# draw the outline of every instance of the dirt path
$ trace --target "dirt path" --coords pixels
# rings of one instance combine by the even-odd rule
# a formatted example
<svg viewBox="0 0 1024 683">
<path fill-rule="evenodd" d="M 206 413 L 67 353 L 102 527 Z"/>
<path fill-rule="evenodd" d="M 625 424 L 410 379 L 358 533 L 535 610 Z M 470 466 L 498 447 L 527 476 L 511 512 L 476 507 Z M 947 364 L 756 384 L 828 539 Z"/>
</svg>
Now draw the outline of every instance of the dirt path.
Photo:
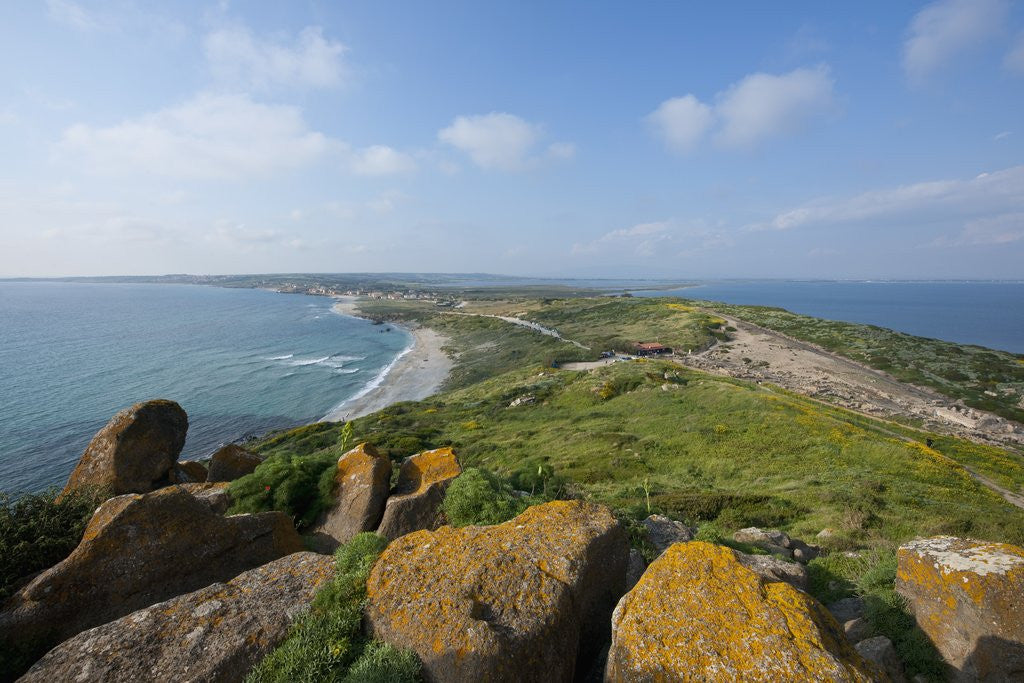
<svg viewBox="0 0 1024 683">
<path fill-rule="evenodd" d="M 929 389 L 903 383 L 889 375 L 811 344 L 756 325 L 714 312 L 734 328 L 727 343 L 719 343 L 702 352 L 676 357 L 678 361 L 690 367 L 749 380 L 770 382 L 795 392 L 876 417 L 884 418 L 909 417 L 921 420 L 925 428 L 966 438 L 983 443 L 1019 449 L 1024 445 L 1024 430 L 1003 418 L 955 404 L 949 398 Z"/>
<path fill-rule="evenodd" d="M 578 342 L 564 337 L 556 330 L 546 327 L 534 322 L 515 317 L 491 314 L 476 313 L 449 311 L 443 311 L 442 314 L 452 315 L 471 316 L 498 319 L 519 326 L 527 328 L 544 335 L 552 337 L 585 350 L 591 350 L 589 346 L 585 346 Z"/>
</svg>

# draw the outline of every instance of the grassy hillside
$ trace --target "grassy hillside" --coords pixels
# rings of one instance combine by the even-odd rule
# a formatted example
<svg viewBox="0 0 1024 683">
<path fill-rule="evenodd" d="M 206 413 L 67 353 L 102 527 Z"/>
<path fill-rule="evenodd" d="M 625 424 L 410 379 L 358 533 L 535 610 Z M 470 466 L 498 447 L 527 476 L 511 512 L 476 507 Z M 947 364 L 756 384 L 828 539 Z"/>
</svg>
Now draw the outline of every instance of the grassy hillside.
<svg viewBox="0 0 1024 683">
<path fill-rule="evenodd" d="M 533 368 L 517 370 L 419 403 L 400 404 L 353 422 L 354 441 L 369 440 L 384 446 L 395 459 L 432 446 L 455 445 L 463 462 L 497 471 L 524 485 L 554 476 L 563 477 L 570 492 L 602 502 L 635 519 L 656 511 L 692 522 L 713 522 L 726 532 L 751 525 L 780 527 L 799 537 L 811 537 L 826 526 L 838 531 L 831 544 L 844 548 L 888 546 L 915 536 L 948 533 L 1024 544 L 1024 511 L 1011 506 L 944 457 L 963 460 L 1019 490 L 1024 486 L 1024 462 L 1002 450 L 931 435 L 939 451 L 923 445 L 928 435 L 891 426 L 767 387 L 688 371 L 663 361 L 634 361 L 585 372 Z M 341 425 L 315 425 L 275 437 L 256 447 L 265 453 L 321 457 L 335 449 Z M 510 408 L 508 403 L 520 396 L 533 396 L 535 403 Z"/>
<path fill-rule="evenodd" d="M 961 399 L 969 406 L 995 413 L 1009 419 L 1024 423 L 1024 355 L 915 336 L 869 325 L 826 320 L 796 314 L 777 308 L 732 305 L 713 302 L 688 302 L 695 305 L 699 304 L 817 345 L 893 375 L 903 381 L 932 388 L 954 399 Z"/>
</svg>

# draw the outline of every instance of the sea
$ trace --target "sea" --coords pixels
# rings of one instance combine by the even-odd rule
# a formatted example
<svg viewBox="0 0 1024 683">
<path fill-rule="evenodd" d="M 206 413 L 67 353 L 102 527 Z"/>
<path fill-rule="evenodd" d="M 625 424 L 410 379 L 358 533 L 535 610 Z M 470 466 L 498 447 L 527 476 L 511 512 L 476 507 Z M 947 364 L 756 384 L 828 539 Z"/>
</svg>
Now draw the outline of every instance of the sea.
<svg viewBox="0 0 1024 683">
<path fill-rule="evenodd" d="M 731 280 L 705 282 L 679 289 L 633 292 L 634 296 L 672 296 L 737 304 L 779 307 L 798 313 L 822 318 L 875 325 L 919 336 L 981 346 L 1024 354 L 1024 282 L 960 281 L 798 281 L 776 280 Z"/>
<path fill-rule="evenodd" d="M 377 387 L 399 355 L 413 343 L 405 329 L 335 313 L 330 298 L 248 289 L 230 289 L 196 285 L 33 282 L 0 282 L 0 490 L 11 493 L 32 492 L 63 484 L 91 438 L 118 410 L 147 399 L 164 398 L 178 401 L 189 415 L 188 435 L 181 460 L 206 457 L 221 445 L 247 437 L 318 420 L 340 404 Z"/>
</svg>

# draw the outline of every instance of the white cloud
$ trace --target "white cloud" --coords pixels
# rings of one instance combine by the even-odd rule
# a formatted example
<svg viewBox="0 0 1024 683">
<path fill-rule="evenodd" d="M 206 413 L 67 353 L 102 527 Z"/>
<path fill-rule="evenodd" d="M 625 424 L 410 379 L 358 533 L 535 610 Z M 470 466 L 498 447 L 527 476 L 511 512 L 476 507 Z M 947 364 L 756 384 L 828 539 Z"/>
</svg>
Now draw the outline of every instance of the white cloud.
<svg viewBox="0 0 1024 683">
<path fill-rule="evenodd" d="M 537 160 L 530 156 L 542 134 L 541 127 L 509 113 L 492 112 L 486 115 L 457 116 L 451 125 L 438 132 L 438 139 L 457 148 L 470 156 L 474 163 L 485 169 L 521 170 Z M 554 143 L 548 149 L 548 156 L 558 159 L 569 159 L 575 152 L 575 148 L 567 143 Z"/>
<path fill-rule="evenodd" d="M 306 27 L 291 44 L 262 40 L 253 36 L 248 29 L 239 27 L 219 30 L 208 34 L 204 41 L 205 54 L 214 76 L 225 83 L 249 89 L 266 89 L 274 86 L 327 88 L 339 85 L 344 79 L 346 70 L 342 57 L 347 48 L 339 42 L 326 40 L 320 27 Z"/>
<path fill-rule="evenodd" d="M 1024 30 L 1017 37 L 1004 59 L 1004 66 L 1009 70 L 1024 75 Z"/>
<path fill-rule="evenodd" d="M 57 150 L 63 155 L 82 158 L 92 167 L 106 172 L 133 174 L 140 173 L 181 178 L 228 179 L 265 175 L 283 169 L 306 165 L 331 152 L 341 152 L 345 145 L 308 128 L 298 108 L 290 106 L 259 104 L 244 95 L 220 95 L 201 93 L 182 104 L 107 127 L 78 124 L 66 129 Z"/>
<path fill-rule="evenodd" d="M 988 173 L 983 173 L 969 180 L 945 180 L 924 182 L 888 189 L 871 191 L 845 199 L 821 200 L 780 213 L 767 223 L 748 226 L 752 229 L 767 229 L 782 230 L 869 222 L 896 226 L 926 223 L 947 224 L 966 228 L 973 222 L 1013 215 L 1024 209 L 1024 165 Z"/>
<path fill-rule="evenodd" d="M 1017 212 L 972 220 L 968 221 L 960 233 L 952 237 L 941 236 L 933 242 L 931 246 L 942 246 L 951 247 L 1007 244 L 1024 240 L 1024 212 Z"/>
<path fill-rule="evenodd" d="M 391 147 L 380 145 L 374 145 L 361 150 L 354 154 L 351 164 L 352 171 L 358 175 L 377 176 L 401 173 L 415 170 L 416 164 L 412 157 Z"/>
<path fill-rule="evenodd" d="M 734 246 L 734 239 L 722 230 L 723 224 L 711 224 L 702 220 L 693 220 L 683 223 L 673 220 L 635 224 L 631 227 L 610 231 L 588 243 L 575 243 L 570 250 L 573 255 L 590 255 L 594 254 L 615 255 L 629 254 L 642 258 L 666 257 L 669 253 L 679 256 L 690 256 L 710 250 Z"/>
<path fill-rule="evenodd" d="M 993 136 L 993 141 L 997 141 L 1008 138 L 1012 135 L 1012 131 L 1003 131 Z"/>
<path fill-rule="evenodd" d="M 939 0 L 926 6 L 912 18 L 904 46 L 903 65 L 908 76 L 916 80 L 921 80 L 948 63 L 959 54 L 981 45 L 990 37 L 1000 32 L 1007 18 L 1009 6 L 1006 0 Z"/>
<path fill-rule="evenodd" d="M 103 25 L 98 19 L 80 5 L 69 0 L 46 0 L 48 16 L 53 20 L 80 31 L 87 32 L 101 29 Z"/>
<path fill-rule="evenodd" d="M 821 66 L 815 68 L 801 68 L 779 76 L 761 73 L 749 75 L 717 97 L 716 110 L 723 123 L 717 137 L 722 144 L 731 147 L 749 147 L 771 137 L 794 132 L 805 126 L 810 119 L 828 110 L 832 106 L 834 82 L 827 67 Z"/>
<path fill-rule="evenodd" d="M 813 68 L 800 68 L 781 75 L 761 73 L 751 74 L 716 95 L 714 107 L 703 103 L 692 94 L 667 100 L 646 118 L 674 152 L 691 151 L 718 124 L 714 139 L 722 146 L 734 148 L 753 147 L 771 138 L 795 132 L 807 126 L 812 119 L 826 112 L 832 107 L 834 82 L 826 65 Z"/>
<path fill-rule="evenodd" d="M 611 231 L 588 243 L 577 243 L 572 246 L 572 254 L 592 254 L 608 248 L 622 249 L 626 247 L 630 248 L 638 255 L 649 256 L 654 254 L 656 244 L 673 238 L 669 233 L 670 224 L 666 221 L 658 221 L 639 224 L 626 228 Z"/>
<path fill-rule="evenodd" d="M 702 139 L 714 123 L 714 114 L 711 107 L 699 101 L 695 96 L 689 94 L 682 97 L 676 97 L 665 101 L 653 112 L 646 117 L 648 124 L 665 140 L 669 147 L 678 152 L 688 152 Z"/>
<path fill-rule="evenodd" d="M 547 149 L 547 156 L 550 158 L 560 160 L 570 160 L 574 158 L 576 153 L 576 149 L 575 145 L 571 143 L 557 142 L 549 145 Z"/>
</svg>

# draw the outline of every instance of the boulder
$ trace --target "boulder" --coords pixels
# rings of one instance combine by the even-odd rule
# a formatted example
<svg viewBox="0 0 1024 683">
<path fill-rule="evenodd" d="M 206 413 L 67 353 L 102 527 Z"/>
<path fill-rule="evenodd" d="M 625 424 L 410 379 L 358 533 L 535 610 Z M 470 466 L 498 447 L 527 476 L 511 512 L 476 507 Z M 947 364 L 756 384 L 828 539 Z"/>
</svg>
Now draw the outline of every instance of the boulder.
<svg viewBox="0 0 1024 683">
<path fill-rule="evenodd" d="M 674 520 L 662 515 L 651 515 L 642 522 L 646 530 L 645 535 L 647 540 L 654 548 L 659 555 L 674 543 L 691 541 L 694 537 L 694 531 L 681 522 Z"/>
<path fill-rule="evenodd" d="M 183 461 L 178 463 L 172 468 L 171 479 L 171 483 L 181 484 L 188 483 L 203 483 L 207 481 L 208 475 L 207 469 L 202 463 L 195 461 Z"/>
<path fill-rule="evenodd" d="M 177 403 L 167 400 L 152 400 L 136 404 L 117 413 L 92 439 L 69 478 L 61 496 L 73 490 L 86 487 L 106 488 L 110 495 L 148 492 L 170 483 L 168 476 L 184 445 L 188 426 L 187 414 Z"/>
<path fill-rule="evenodd" d="M 744 565 L 733 549 L 698 541 L 674 545 L 650 565 L 637 586 L 620 600 L 612 618 L 613 635 L 606 671 L 606 681 L 721 680 L 770 681 L 799 680 L 874 681 L 870 667 L 848 642 L 838 624 L 820 603 L 786 583 L 768 579 Z"/>
<path fill-rule="evenodd" d="M 771 581 L 783 581 L 801 590 L 806 590 L 809 576 L 806 568 L 799 564 L 770 555 L 752 555 L 736 551 L 736 558 L 745 566 Z"/>
<path fill-rule="evenodd" d="M 647 562 L 641 552 L 635 549 L 630 549 L 627 564 L 627 569 L 625 590 L 630 590 L 640 579 L 647 566 Z"/>
<path fill-rule="evenodd" d="M 182 484 L 178 487 L 186 491 L 204 503 L 213 511 L 218 514 L 225 514 L 230 507 L 232 500 L 228 489 L 230 484 L 226 482 L 219 482 L 215 483 L 198 483 Z"/>
<path fill-rule="evenodd" d="M 742 529 L 734 533 L 733 540 L 737 542 L 756 546 L 773 555 L 792 559 L 793 553 L 788 548 L 791 539 L 783 532 L 776 530 L 764 530 L 754 527 Z"/>
<path fill-rule="evenodd" d="M 226 583 L 218 583 L 135 612 L 66 640 L 39 660 L 21 680 L 27 683 L 82 680 L 124 681 L 161 683 L 168 680 L 188 682 L 218 681 L 224 683 L 242 682 L 250 669 L 284 640 L 293 621 L 310 603 L 317 590 L 335 574 L 332 559 L 313 553 L 299 552 L 245 572 Z"/>
<path fill-rule="evenodd" d="M 906 598 L 918 624 L 953 670 L 954 680 L 1024 680 L 1024 547 L 944 536 L 911 541 L 898 548 L 897 591 Z"/>
<path fill-rule="evenodd" d="M 871 637 L 874 631 L 873 628 L 866 618 L 862 617 L 858 617 L 842 623 L 843 629 L 849 641 L 853 643 L 858 643 Z"/>
<path fill-rule="evenodd" d="M 572 681 L 579 660 L 582 672 L 598 657 L 602 643 L 606 642 L 610 611 L 623 591 L 629 550 L 626 533 L 606 507 L 581 501 L 557 501 L 530 508 L 512 520 L 499 525 L 416 531 L 390 543 L 372 570 L 367 583 L 366 625 L 371 633 L 397 647 L 412 649 L 422 661 L 425 681 Z"/>
<path fill-rule="evenodd" d="M 122 495 L 105 501 L 92 517 L 77 548 L 63 561 L 42 573 L 10 598 L 0 616 L 0 642 L 22 639 L 52 646 L 84 630 L 115 619 L 152 604 L 233 577 L 246 570 L 303 549 L 301 540 L 286 514 L 273 512 L 225 517 L 181 487 L 171 486 L 151 493 Z"/>
<path fill-rule="evenodd" d="M 263 461 L 262 457 L 235 444 L 229 444 L 218 449 L 211 457 L 210 465 L 206 481 L 211 482 L 230 482 L 253 472 Z"/>
<path fill-rule="evenodd" d="M 447 487 L 462 471 L 452 448 L 441 448 L 411 456 L 402 463 L 394 493 L 388 500 L 377 532 L 390 540 L 418 530 L 435 530 L 445 522 L 441 508 Z"/>
<path fill-rule="evenodd" d="M 342 543 L 346 542 L 358 533 L 375 530 L 380 524 L 389 492 L 392 467 L 389 458 L 379 453 L 372 445 L 364 443 L 345 453 L 338 461 L 334 478 L 334 503 L 324 514 L 313 532 L 319 550 L 331 553 Z"/>
<path fill-rule="evenodd" d="M 906 680 L 903 665 L 897 654 L 894 646 L 891 640 L 883 635 L 863 640 L 855 645 L 857 652 L 866 660 L 883 672 L 895 683 L 902 683 Z"/>
<path fill-rule="evenodd" d="M 846 622 L 863 616 L 865 607 L 864 602 L 861 598 L 855 597 L 848 597 L 829 604 L 827 608 L 836 620 L 841 624 Z"/>
</svg>

